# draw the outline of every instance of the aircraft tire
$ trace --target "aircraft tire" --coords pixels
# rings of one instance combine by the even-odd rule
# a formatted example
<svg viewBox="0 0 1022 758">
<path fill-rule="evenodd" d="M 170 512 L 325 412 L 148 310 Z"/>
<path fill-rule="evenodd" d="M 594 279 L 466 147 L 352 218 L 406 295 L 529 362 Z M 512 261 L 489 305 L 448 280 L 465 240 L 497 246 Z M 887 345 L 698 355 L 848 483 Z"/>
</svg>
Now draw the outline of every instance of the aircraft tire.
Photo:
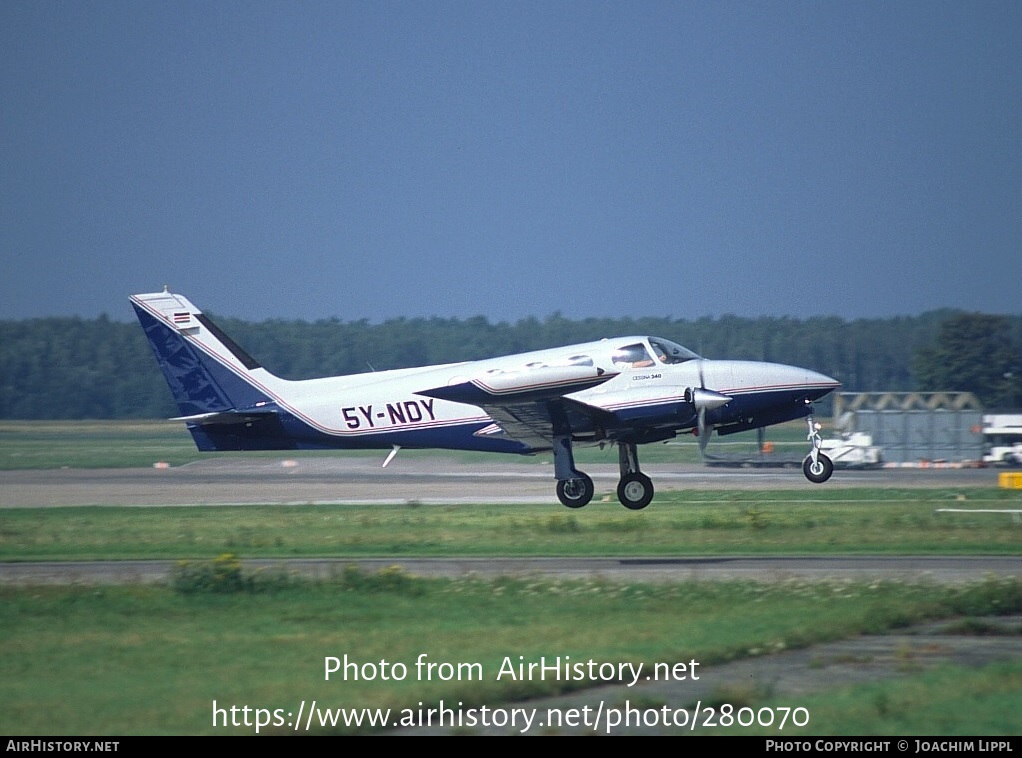
<svg viewBox="0 0 1022 758">
<path fill-rule="evenodd" d="M 592 480 L 588 475 L 580 473 L 579 479 L 561 480 L 557 482 L 556 492 L 558 498 L 563 505 L 569 508 L 582 508 L 590 502 L 594 494 L 594 485 Z"/>
<path fill-rule="evenodd" d="M 834 469 L 834 465 L 830 458 L 819 452 L 817 462 L 815 465 L 810 454 L 804 460 L 802 466 L 805 477 L 811 482 L 819 484 L 827 481 L 831 476 Z"/>
<path fill-rule="evenodd" d="M 646 507 L 652 500 L 654 493 L 653 483 L 649 477 L 639 472 L 634 472 L 621 478 L 617 490 L 618 498 L 622 505 L 631 510 L 640 510 Z"/>
</svg>

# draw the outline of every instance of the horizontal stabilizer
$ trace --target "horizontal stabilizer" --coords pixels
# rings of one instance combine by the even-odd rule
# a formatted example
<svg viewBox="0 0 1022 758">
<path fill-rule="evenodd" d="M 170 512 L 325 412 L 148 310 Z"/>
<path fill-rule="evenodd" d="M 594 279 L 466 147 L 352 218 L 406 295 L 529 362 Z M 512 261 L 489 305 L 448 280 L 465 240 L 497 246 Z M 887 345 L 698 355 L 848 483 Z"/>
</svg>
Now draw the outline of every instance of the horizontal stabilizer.
<svg viewBox="0 0 1022 758">
<path fill-rule="evenodd" d="M 189 416 L 175 417 L 168 420 L 184 422 L 191 424 L 207 425 L 234 424 L 245 423 L 262 419 L 277 413 L 276 409 L 257 410 L 215 412 L 199 414 Z"/>
</svg>

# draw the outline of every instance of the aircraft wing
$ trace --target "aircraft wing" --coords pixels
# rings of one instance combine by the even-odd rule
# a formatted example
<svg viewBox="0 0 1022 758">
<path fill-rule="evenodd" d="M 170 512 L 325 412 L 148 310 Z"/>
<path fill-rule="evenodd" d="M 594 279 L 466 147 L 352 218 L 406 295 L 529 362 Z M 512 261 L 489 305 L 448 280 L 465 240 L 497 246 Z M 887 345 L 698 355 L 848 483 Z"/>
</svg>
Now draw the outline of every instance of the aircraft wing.
<svg viewBox="0 0 1022 758">
<path fill-rule="evenodd" d="M 499 404 L 485 404 L 481 406 L 507 435 L 537 449 L 551 448 L 553 438 L 582 432 L 587 433 L 611 426 L 615 419 L 611 413 L 566 397 L 559 397 L 543 401 L 521 402 L 511 402 Z"/>
<path fill-rule="evenodd" d="M 554 438 L 581 432 L 590 433 L 613 422 L 614 414 L 564 396 L 604 383 L 618 374 L 590 366 L 544 367 L 527 371 L 496 374 L 474 380 L 468 380 L 442 387 L 421 391 L 416 394 L 475 405 L 482 408 L 501 429 L 483 429 L 482 434 L 502 432 L 535 449 L 549 449 Z"/>
</svg>

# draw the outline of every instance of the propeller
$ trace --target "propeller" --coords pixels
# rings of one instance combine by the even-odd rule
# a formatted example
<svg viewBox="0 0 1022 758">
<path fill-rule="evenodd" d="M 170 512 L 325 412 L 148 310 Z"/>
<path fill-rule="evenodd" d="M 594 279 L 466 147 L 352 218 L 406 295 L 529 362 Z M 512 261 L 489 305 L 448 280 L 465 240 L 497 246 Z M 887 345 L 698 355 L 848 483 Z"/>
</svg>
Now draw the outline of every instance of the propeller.
<svg viewBox="0 0 1022 758">
<path fill-rule="evenodd" d="M 701 457 L 705 457 L 705 451 L 709 441 L 709 433 L 706 428 L 705 416 L 707 411 L 703 408 L 698 411 L 698 440 Z"/>
<path fill-rule="evenodd" d="M 731 401 L 731 397 L 706 388 L 704 372 L 703 359 L 698 360 L 699 388 L 689 388 L 686 393 L 686 398 L 695 408 L 697 412 L 697 434 L 701 455 L 704 455 L 712 429 L 707 426 L 706 417 L 707 411 L 720 407 Z"/>
<path fill-rule="evenodd" d="M 701 457 L 705 457 L 705 451 L 709 441 L 709 437 L 713 430 L 708 431 L 706 427 L 706 408 L 705 404 L 701 404 L 697 409 L 697 420 L 698 440 Z M 698 370 L 700 389 L 704 392 L 706 391 L 704 371 L 704 361 L 700 358 L 698 362 Z"/>
</svg>

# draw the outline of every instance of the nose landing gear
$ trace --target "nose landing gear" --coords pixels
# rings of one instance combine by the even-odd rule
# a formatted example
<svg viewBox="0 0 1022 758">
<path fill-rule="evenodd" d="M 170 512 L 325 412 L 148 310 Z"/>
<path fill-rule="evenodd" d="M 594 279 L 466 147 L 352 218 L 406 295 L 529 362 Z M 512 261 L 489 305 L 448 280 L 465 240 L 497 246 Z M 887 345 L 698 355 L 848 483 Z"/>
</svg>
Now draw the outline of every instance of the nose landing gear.
<svg viewBox="0 0 1022 758">
<path fill-rule="evenodd" d="M 822 440 L 820 433 L 821 425 L 815 422 L 814 418 L 811 414 L 807 419 L 809 430 L 807 438 L 812 444 L 812 449 L 803 462 L 802 467 L 805 477 L 811 482 L 819 484 L 827 481 L 833 473 L 834 465 L 831 459 L 821 452 Z"/>
</svg>

